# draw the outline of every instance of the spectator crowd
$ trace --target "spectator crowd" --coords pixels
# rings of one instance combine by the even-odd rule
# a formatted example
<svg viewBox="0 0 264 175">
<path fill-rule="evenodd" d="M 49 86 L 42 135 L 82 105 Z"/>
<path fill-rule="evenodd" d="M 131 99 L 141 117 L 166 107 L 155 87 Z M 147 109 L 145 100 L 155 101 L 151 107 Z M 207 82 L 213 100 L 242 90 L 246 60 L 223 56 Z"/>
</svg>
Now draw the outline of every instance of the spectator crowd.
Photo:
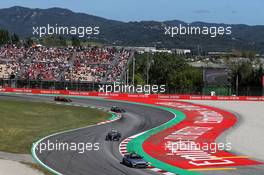
<svg viewBox="0 0 264 175">
<path fill-rule="evenodd" d="M 131 52 L 124 50 L 117 50 L 114 48 L 101 48 L 97 47 L 79 48 L 68 47 L 62 48 L 33 47 L 29 48 L 21 47 L 14 45 L 6 45 L 1 47 L 0 48 L 0 79 L 5 79 L 14 78 L 24 80 L 58 81 L 67 81 L 90 82 L 113 82 L 120 81 L 120 77 L 126 66 Z"/>
</svg>

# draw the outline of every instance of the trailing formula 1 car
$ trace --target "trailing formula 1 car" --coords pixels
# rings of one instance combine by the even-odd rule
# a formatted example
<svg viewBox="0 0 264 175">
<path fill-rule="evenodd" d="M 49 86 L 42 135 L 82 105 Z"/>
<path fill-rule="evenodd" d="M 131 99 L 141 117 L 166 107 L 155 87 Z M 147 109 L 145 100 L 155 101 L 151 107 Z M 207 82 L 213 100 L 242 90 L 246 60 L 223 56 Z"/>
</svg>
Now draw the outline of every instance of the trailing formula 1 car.
<svg viewBox="0 0 264 175">
<path fill-rule="evenodd" d="M 121 137 L 121 132 L 120 134 L 117 130 L 113 129 L 111 131 L 107 133 L 105 140 L 108 141 L 119 141 Z"/>
<path fill-rule="evenodd" d="M 124 155 L 124 156 L 122 160 L 122 164 L 123 164 L 130 167 L 135 168 L 146 168 L 150 165 L 149 164 L 145 159 L 144 161 L 144 158 L 139 155 L 135 153 L 131 153 Z"/>
<path fill-rule="evenodd" d="M 118 107 L 117 106 L 113 106 L 113 108 L 112 106 L 110 110 L 113 112 L 118 113 L 125 113 L 126 111 L 125 110 Z"/>
<path fill-rule="evenodd" d="M 73 101 L 69 98 L 68 98 L 61 96 L 56 96 L 55 98 L 54 96 L 54 101 L 61 102 L 65 102 L 69 103 Z"/>
</svg>

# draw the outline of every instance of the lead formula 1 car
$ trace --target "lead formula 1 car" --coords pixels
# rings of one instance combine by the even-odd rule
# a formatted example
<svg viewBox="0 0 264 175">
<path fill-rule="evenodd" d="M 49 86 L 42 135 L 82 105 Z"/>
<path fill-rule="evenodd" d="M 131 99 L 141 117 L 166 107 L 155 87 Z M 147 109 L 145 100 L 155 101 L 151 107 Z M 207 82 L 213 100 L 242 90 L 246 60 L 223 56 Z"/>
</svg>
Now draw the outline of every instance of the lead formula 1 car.
<svg viewBox="0 0 264 175">
<path fill-rule="evenodd" d="M 54 96 L 54 101 L 61 102 L 65 102 L 69 103 L 73 101 L 69 98 L 67 98 L 63 96 L 56 96 L 55 98 Z"/>
</svg>

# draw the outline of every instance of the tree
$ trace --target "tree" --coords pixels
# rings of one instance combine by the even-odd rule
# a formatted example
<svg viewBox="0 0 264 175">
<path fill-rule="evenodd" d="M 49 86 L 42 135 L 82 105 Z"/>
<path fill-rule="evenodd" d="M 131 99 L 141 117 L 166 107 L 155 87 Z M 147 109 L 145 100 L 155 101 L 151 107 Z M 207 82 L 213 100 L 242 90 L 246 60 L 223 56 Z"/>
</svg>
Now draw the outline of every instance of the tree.
<svg viewBox="0 0 264 175">
<path fill-rule="evenodd" d="M 138 74 L 135 74 L 135 84 L 138 85 L 144 85 L 144 80 L 141 74 L 140 73 L 136 73 Z"/>
<path fill-rule="evenodd" d="M 179 56 L 175 54 L 157 53 L 155 54 L 136 54 L 136 66 L 135 73 L 136 71 L 135 77 L 136 85 L 140 79 L 141 81 L 146 80 L 147 71 L 149 75 L 149 84 L 166 85 L 170 89 L 172 89 L 175 93 L 175 89 L 179 92 L 184 92 L 189 93 L 193 90 L 197 90 L 201 89 L 203 84 L 202 71 L 189 65 L 185 60 L 183 56 Z M 132 63 L 130 66 L 130 71 L 131 69 Z M 149 72 L 148 70 L 149 65 Z"/>
<path fill-rule="evenodd" d="M 20 41 L 19 36 L 15 33 L 11 36 L 11 40 L 12 44 L 18 44 Z"/>
<path fill-rule="evenodd" d="M 58 41 L 59 39 L 59 46 L 67 46 L 67 44 L 66 40 L 63 36 L 59 36 Z"/>
<path fill-rule="evenodd" d="M 256 53 L 253 51 L 243 51 L 242 53 L 242 57 L 246 58 L 250 58 L 251 59 L 255 58 Z"/>
<path fill-rule="evenodd" d="M 33 39 L 29 37 L 27 37 L 25 41 L 25 45 L 27 48 L 32 46 L 34 43 Z"/>
<path fill-rule="evenodd" d="M 169 87 L 174 88 L 175 88 L 177 92 L 185 93 L 189 93 L 193 91 L 193 90 L 197 90 L 202 88 L 203 82 L 202 73 L 200 69 L 194 68 L 190 66 L 186 66 L 184 70 L 180 71 L 175 71 L 171 72 L 168 78 L 169 82 Z"/>
<path fill-rule="evenodd" d="M 254 69 L 253 65 L 251 61 L 241 61 L 243 62 L 239 62 L 231 63 L 230 68 L 230 82 L 234 90 L 235 88 L 236 90 L 237 81 L 238 79 L 238 85 L 239 89 L 241 88 L 260 87 L 261 87 L 262 83 L 261 83 L 262 81 L 263 69 L 261 64 L 259 64 L 259 66 L 255 68 Z"/>
<path fill-rule="evenodd" d="M 76 47 L 81 46 L 81 44 L 80 39 L 76 37 L 72 37 L 71 42 L 72 42 L 72 46 Z"/>
<path fill-rule="evenodd" d="M 49 35 L 45 37 L 43 41 L 45 46 L 49 47 L 58 46 L 66 46 L 67 44 L 65 39 L 61 36 L 51 35 Z"/>
<path fill-rule="evenodd" d="M 7 30 L 0 29 L 0 45 L 7 44 L 9 41 L 10 40 L 9 33 Z"/>
</svg>

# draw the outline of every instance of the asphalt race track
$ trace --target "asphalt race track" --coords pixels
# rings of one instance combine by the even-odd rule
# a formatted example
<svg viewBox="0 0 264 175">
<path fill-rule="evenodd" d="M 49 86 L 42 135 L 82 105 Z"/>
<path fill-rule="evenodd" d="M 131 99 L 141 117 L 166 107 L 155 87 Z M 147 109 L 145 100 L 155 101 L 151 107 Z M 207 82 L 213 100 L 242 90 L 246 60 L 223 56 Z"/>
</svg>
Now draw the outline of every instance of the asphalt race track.
<svg viewBox="0 0 264 175">
<path fill-rule="evenodd" d="M 147 107 L 139 105 L 121 103 L 119 102 L 106 101 L 90 99 L 73 99 L 74 103 L 83 104 L 87 104 L 106 107 L 109 108 L 115 105 L 124 109 L 128 112 L 121 119 L 115 122 L 100 126 L 90 127 L 76 131 L 58 135 L 47 139 L 51 141 L 69 142 L 70 143 L 74 142 L 78 143 L 89 142 L 95 143 L 100 142 L 100 151 L 93 151 L 82 154 L 75 152 L 51 152 L 39 154 L 38 156 L 40 160 L 51 168 L 63 174 L 68 175 L 134 175 L 138 174 L 140 175 L 155 174 L 155 172 L 145 169 L 133 169 L 120 164 L 122 157 L 119 152 L 119 142 L 108 142 L 104 140 L 107 132 L 113 128 L 116 129 L 122 133 L 122 140 L 128 137 L 160 125 L 168 121 L 174 117 L 171 113 L 158 109 Z M 53 98 L 40 97 L 34 96 L 21 96 L 6 96 L 3 98 L 13 98 L 34 101 L 53 101 Z"/>
<path fill-rule="evenodd" d="M 104 140 L 106 134 L 110 129 L 114 128 L 118 130 L 122 133 L 122 140 L 128 137 L 160 125 L 168 121 L 174 117 L 171 113 L 158 109 L 134 104 L 130 104 L 119 102 L 109 101 L 94 99 L 77 99 L 73 98 L 73 103 L 83 105 L 91 105 L 104 107 L 108 109 L 112 106 L 118 106 L 126 110 L 127 112 L 120 120 L 104 125 L 90 127 L 54 136 L 47 138 L 51 141 L 70 142 L 81 143 L 85 142 L 100 143 L 100 151 L 92 151 L 82 154 L 75 152 L 67 152 L 63 151 L 59 152 L 46 152 L 38 155 L 39 159 L 48 166 L 62 174 L 69 175 L 138 175 L 159 174 L 146 169 L 133 169 L 120 164 L 122 157 L 119 152 L 119 142 L 108 142 Z M 262 152 L 256 157 L 257 153 L 251 150 L 252 154 L 250 154 L 250 149 L 243 151 L 244 146 L 234 138 L 240 137 L 243 141 L 243 131 L 240 135 L 236 135 L 239 131 L 241 125 L 246 125 L 244 121 L 243 124 L 239 123 L 234 129 L 228 130 L 228 132 L 221 136 L 220 140 L 234 141 L 234 152 L 240 155 L 249 155 L 263 162 Z M 237 170 L 219 171 L 202 171 L 201 174 L 216 175 L 260 175 L 264 174 L 264 168 L 263 164 L 258 166 L 253 166 L 237 167 Z M 0 98 L 36 101 L 48 101 L 53 102 L 53 98 L 37 96 L 9 95 L 0 95 Z M 203 102 L 196 102 L 215 106 L 226 110 L 225 106 L 220 106 L 205 101 Z M 234 110 L 226 109 L 232 112 L 234 111 L 240 118 L 245 116 L 238 114 L 239 113 L 238 109 Z M 235 137 L 226 137 L 232 135 L 233 131 L 235 133 Z"/>
</svg>

